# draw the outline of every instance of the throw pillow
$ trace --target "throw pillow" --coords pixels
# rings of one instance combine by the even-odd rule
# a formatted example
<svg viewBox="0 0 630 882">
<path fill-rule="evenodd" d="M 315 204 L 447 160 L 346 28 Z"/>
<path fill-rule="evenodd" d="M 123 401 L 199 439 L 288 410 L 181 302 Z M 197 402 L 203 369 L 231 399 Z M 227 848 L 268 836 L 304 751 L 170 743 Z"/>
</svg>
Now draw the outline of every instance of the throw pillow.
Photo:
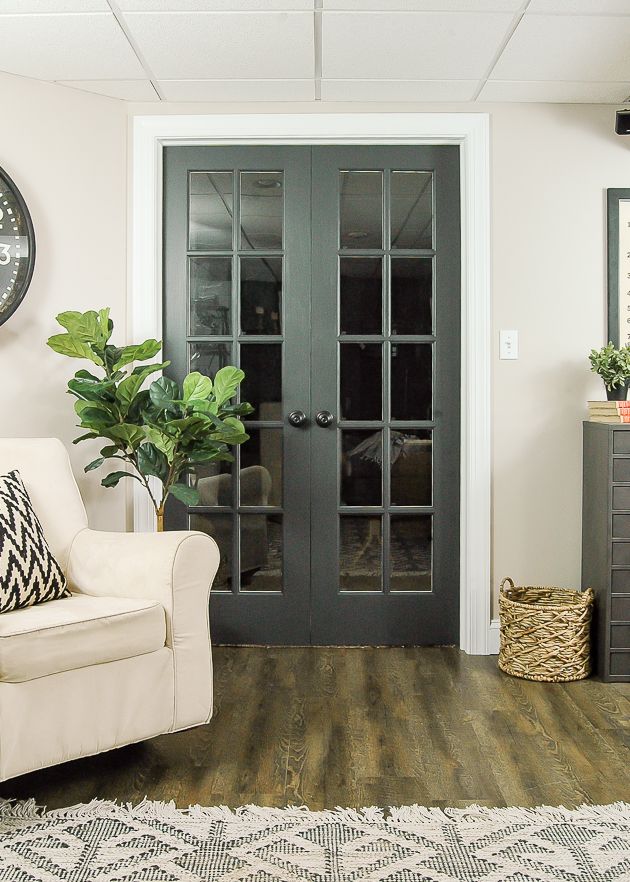
<svg viewBox="0 0 630 882">
<path fill-rule="evenodd" d="M 52 554 L 44 536 L 43 530 L 18 471 L 12 471 L 8 475 L 0 476 L 0 613 L 25 607 L 70 595 L 63 572 Z"/>
</svg>

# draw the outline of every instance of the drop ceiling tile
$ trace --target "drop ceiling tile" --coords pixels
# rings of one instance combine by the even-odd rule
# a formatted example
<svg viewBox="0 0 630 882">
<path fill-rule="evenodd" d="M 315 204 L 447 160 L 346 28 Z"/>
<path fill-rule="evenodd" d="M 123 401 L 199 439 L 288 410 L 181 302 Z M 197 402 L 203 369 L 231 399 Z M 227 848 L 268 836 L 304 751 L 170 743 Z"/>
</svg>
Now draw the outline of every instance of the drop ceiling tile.
<svg viewBox="0 0 630 882">
<path fill-rule="evenodd" d="M 321 80 L 321 100 L 337 101 L 422 102 L 447 101 L 468 101 L 472 99 L 478 86 L 478 80 L 411 81 L 407 80 Z"/>
<path fill-rule="evenodd" d="M 91 80 L 79 81 L 72 80 L 68 81 L 58 81 L 58 84 L 67 86 L 78 90 L 85 91 L 127 101 L 158 101 L 159 99 L 149 80 Z"/>
<path fill-rule="evenodd" d="M 2 49 L 0 55 L 0 67 L 6 72 L 46 80 L 63 80 L 123 78 L 137 78 L 147 76 L 113 15 L 109 13 L 88 14 L 2 15 L 0 26 Z"/>
<path fill-rule="evenodd" d="M 630 93 L 630 83 L 555 82 L 511 82 L 494 80 L 486 82 L 477 101 L 508 102 L 529 102 L 618 104 L 624 102 Z"/>
<path fill-rule="evenodd" d="M 154 76 L 159 79 L 254 79 L 306 78 L 314 76 L 313 13 L 297 12 L 238 13 L 126 13 L 125 20 Z"/>
<path fill-rule="evenodd" d="M 513 18 L 510 14 L 438 13 L 366 13 L 324 12 L 322 16 L 323 76 L 328 79 L 410 79 L 415 80 L 478 79 L 484 75 L 504 39 Z"/>
<path fill-rule="evenodd" d="M 630 80 L 630 16 L 594 16 L 526 15 L 522 19 L 492 72 L 491 79 L 519 81 L 619 82 Z"/>
<path fill-rule="evenodd" d="M 309 10 L 313 10 L 315 0 L 118 0 L 118 7 L 124 12 L 201 12 L 240 11 Z"/>
<path fill-rule="evenodd" d="M 450 12 L 454 11 L 463 12 L 493 12 L 518 11 L 523 5 L 522 0 L 322 0 L 323 8 L 333 10 L 376 11 L 417 11 Z"/>
<path fill-rule="evenodd" d="M 110 8 L 106 0 L 0 0 L 0 15 L 16 13 L 24 14 L 35 13 L 62 13 L 67 12 L 85 13 L 102 11 L 111 12 Z"/>
<path fill-rule="evenodd" d="M 238 102 L 261 101 L 312 101 L 315 97 L 314 81 L 310 79 L 292 80 L 283 79 L 279 80 L 161 80 L 158 84 L 166 100 L 177 102 Z"/>
<path fill-rule="evenodd" d="M 610 14 L 625 14 L 630 15 L 630 3 L 626 0 L 531 0 L 527 8 L 527 13 L 587 14 L 603 15 Z"/>
</svg>

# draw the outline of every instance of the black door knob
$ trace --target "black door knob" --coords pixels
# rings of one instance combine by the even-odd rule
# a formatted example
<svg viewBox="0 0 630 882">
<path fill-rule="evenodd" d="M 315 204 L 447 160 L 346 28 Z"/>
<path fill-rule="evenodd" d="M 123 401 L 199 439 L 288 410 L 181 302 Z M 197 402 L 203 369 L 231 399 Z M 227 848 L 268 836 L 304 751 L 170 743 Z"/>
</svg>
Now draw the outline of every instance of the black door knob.
<svg viewBox="0 0 630 882">
<path fill-rule="evenodd" d="M 316 418 L 316 422 L 320 427 L 325 428 L 331 425 L 334 421 L 334 417 L 331 412 L 326 410 L 322 410 L 317 413 Z"/>
<path fill-rule="evenodd" d="M 307 416 L 303 411 L 299 410 L 295 410 L 290 412 L 288 416 L 288 421 L 292 426 L 297 427 L 301 427 L 307 423 Z"/>
</svg>

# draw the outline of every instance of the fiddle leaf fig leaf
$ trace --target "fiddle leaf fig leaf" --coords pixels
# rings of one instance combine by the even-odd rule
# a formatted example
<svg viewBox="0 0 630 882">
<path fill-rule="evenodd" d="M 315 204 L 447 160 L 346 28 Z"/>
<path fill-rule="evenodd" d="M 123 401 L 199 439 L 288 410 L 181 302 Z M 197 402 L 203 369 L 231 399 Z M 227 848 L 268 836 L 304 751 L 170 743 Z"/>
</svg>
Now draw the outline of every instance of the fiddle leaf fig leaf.
<svg viewBox="0 0 630 882">
<path fill-rule="evenodd" d="M 170 464 L 172 460 L 175 447 L 175 441 L 159 430 L 153 427 L 146 427 L 145 432 L 147 439 L 160 451 L 164 454 Z"/>
<path fill-rule="evenodd" d="M 82 313 L 74 311 L 69 311 L 61 313 L 57 316 L 57 320 L 60 325 L 65 328 L 70 335 L 80 341 L 88 343 L 99 342 L 102 337 L 99 319 L 99 314 L 92 310 Z"/>
<path fill-rule="evenodd" d="M 137 448 L 145 439 L 145 431 L 140 427 L 130 424 L 123 423 L 111 427 L 110 432 L 113 437 L 124 441 L 127 445 L 133 449 Z"/>
<path fill-rule="evenodd" d="M 84 472 L 86 473 L 97 468 L 104 463 L 104 458 L 102 456 L 94 460 L 84 467 Z"/>
<path fill-rule="evenodd" d="M 155 356 L 161 350 L 161 342 L 154 339 L 149 339 L 141 344 L 126 346 L 120 350 L 117 361 L 113 365 L 113 369 L 116 370 L 135 361 L 145 361 Z"/>
<path fill-rule="evenodd" d="M 200 499 L 199 492 L 195 489 L 184 484 L 176 483 L 171 486 L 170 491 L 173 496 L 188 506 L 194 506 L 198 504 Z"/>
<path fill-rule="evenodd" d="M 185 378 L 182 385 L 183 399 L 186 403 L 192 400 L 204 400 L 208 398 L 213 388 L 213 383 L 211 379 L 203 375 L 199 372 L 195 371 L 188 374 Z"/>
<path fill-rule="evenodd" d="M 160 410 L 177 410 L 176 404 L 179 399 L 179 385 L 172 380 L 166 377 L 162 377 L 152 383 L 149 389 L 150 398 L 153 405 Z"/>
<path fill-rule="evenodd" d="M 122 478 L 133 478 L 140 481 L 140 478 L 136 475 L 130 472 L 122 471 L 116 471 L 109 474 L 102 479 L 101 485 L 105 487 L 115 487 Z"/>
<path fill-rule="evenodd" d="M 51 336 L 46 343 L 53 351 L 69 357 L 87 359 L 99 366 L 103 366 L 104 362 L 91 348 L 87 343 L 69 334 L 60 334 Z"/>
<path fill-rule="evenodd" d="M 233 366 L 225 366 L 218 371 L 214 379 L 214 392 L 216 401 L 219 406 L 233 397 L 245 376 L 243 371 Z"/>
<path fill-rule="evenodd" d="M 153 443 L 144 443 L 138 447 L 137 453 L 139 470 L 145 475 L 151 475 L 156 477 L 165 482 L 169 472 L 169 464 L 164 453 L 157 448 Z"/>
</svg>

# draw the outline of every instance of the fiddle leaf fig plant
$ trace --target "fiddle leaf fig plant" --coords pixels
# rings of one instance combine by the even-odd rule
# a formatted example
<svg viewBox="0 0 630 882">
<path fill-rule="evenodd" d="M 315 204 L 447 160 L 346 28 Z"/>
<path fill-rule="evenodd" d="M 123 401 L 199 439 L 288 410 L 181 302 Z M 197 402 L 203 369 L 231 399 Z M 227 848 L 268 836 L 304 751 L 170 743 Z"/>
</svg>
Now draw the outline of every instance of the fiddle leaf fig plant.
<svg viewBox="0 0 630 882">
<path fill-rule="evenodd" d="M 614 343 L 610 342 L 599 350 L 592 349 L 589 356 L 592 371 L 598 374 L 602 379 L 607 390 L 611 391 L 627 385 L 630 380 L 630 347 L 626 346 L 619 349 L 615 347 Z"/>
<path fill-rule="evenodd" d="M 97 311 L 60 313 L 56 319 L 66 332 L 52 336 L 46 343 L 58 354 L 90 361 L 95 367 L 77 371 L 68 384 L 68 392 L 76 398 L 74 407 L 83 433 L 73 443 L 100 438 L 109 442 L 100 450 L 100 456 L 85 467 L 86 472 L 98 468 L 109 460 L 117 460 L 132 470 L 118 469 L 107 474 L 101 482 L 104 487 L 115 487 L 121 479 L 129 477 L 140 482 L 148 492 L 155 510 L 159 529 L 163 528 L 164 505 L 170 494 L 188 506 L 199 503 L 199 492 L 187 483 L 187 476 L 201 466 L 217 460 L 234 460 L 229 448 L 249 439 L 239 418 L 252 412 L 251 404 L 233 402 L 244 376 L 244 372 L 233 366 L 222 367 L 212 379 L 196 371 L 188 374 L 181 384 L 166 376 L 160 376 L 147 386 L 148 377 L 170 366 L 168 361 L 132 366 L 138 362 L 147 362 L 160 352 L 161 343 L 153 338 L 136 345 L 118 347 L 110 343 L 114 327 L 109 308 Z M 161 493 L 155 495 L 148 477 L 155 477 L 162 483 Z"/>
</svg>

